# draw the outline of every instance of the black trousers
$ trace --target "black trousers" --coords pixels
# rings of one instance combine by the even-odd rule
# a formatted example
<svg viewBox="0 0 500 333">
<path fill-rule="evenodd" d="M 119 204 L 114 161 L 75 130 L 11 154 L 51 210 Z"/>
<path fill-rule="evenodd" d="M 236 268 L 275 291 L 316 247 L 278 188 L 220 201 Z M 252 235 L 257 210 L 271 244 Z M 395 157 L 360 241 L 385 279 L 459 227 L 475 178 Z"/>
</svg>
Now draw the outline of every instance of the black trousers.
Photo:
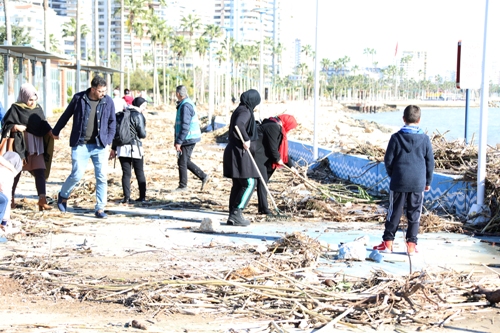
<svg viewBox="0 0 500 333">
<path fill-rule="evenodd" d="M 181 148 L 182 154 L 178 158 L 179 180 L 179 187 L 182 188 L 187 187 L 188 179 L 187 171 L 189 170 L 191 172 L 197 177 L 201 180 L 205 178 L 206 174 L 195 164 L 191 160 L 191 156 L 195 146 L 195 144 L 188 145 L 182 145 Z"/>
<path fill-rule="evenodd" d="M 231 212 L 233 208 L 238 208 L 242 210 L 246 208 L 250 200 L 252 194 L 255 188 L 257 179 L 253 178 L 233 178 L 232 180 L 233 184 L 231 190 L 229 201 L 229 209 Z"/>
<path fill-rule="evenodd" d="M 43 169 L 36 169 L 32 171 L 35 179 L 35 184 L 37 191 L 38 196 L 42 195 L 46 195 L 46 189 L 45 170 Z M 12 198 L 14 199 L 15 195 L 15 191 L 16 189 L 22 173 L 20 171 L 14 179 L 12 191 Z"/>
<path fill-rule="evenodd" d="M 268 205 L 267 191 L 266 190 L 261 180 L 257 179 L 257 186 L 258 208 L 258 212 L 262 212 L 263 213 L 269 210 Z M 258 164 L 259 170 L 266 184 L 268 184 L 269 180 L 273 174 L 275 170 L 275 169 L 268 167 L 267 166 L 262 164 Z"/>
<path fill-rule="evenodd" d="M 146 179 L 144 173 L 144 160 L 142 157 L 141 159 L 126 157 L 119 157 L 120 162 L 122 170 L 122 184 L 123 194 L 125 199 L 130 199 L 130 188 L 131 182 L 132 166 L 134 171 L 138 184 L 140 196 L 141 199 L 146 198 Z"/>
<path fill-rule="evenodd" d="M 398 192 L 390 191 L 389 203 L 389 207 L 386 220 L 383 238 L 384 241 L 393 241 L 395 237 L 405 205 L 406 205 L 406 215 L 408 222 L 408 226 L 406 234 L 406 241 L 409 242 L 417 243 L 417 236 L 419 228 L 424 196 L 424 192 Z"/>
</svg>

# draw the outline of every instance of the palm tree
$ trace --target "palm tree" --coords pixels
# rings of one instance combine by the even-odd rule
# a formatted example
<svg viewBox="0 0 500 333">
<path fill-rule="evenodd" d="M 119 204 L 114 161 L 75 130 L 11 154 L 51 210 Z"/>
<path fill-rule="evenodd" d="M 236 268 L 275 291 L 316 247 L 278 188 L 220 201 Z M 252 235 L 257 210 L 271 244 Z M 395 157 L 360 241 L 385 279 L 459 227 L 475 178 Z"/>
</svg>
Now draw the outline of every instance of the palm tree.
<svg viewBox="0 0 500 333">
<path fill-rule="evenodd" d="M 196 72 L 195 68 L 196 68 L 194 60 L 194 54 L 193 49 L 194 45 L 192 43 L 192 39 L 194 32 L 200 29 L 201 25 L 201 19 L 195 15 L 190 14 L 186 17 L 182 17 L 181 22 L 181 28 L 189 33 L 189 53 L 193 54 L 192 58 L 193 80 L 193 100 L 196 100 Z"/>
<path fill-rule="evenodd" d="M 208 39 L 202 36 L 199 37 L 199 38 L 195 40 L 195 49 L 198 54 L 202 60 L 201 82 L 201 89 L 200 93 L 201 99 L 201 103 L 204 103 L 205 97 L 205 73 L 204 69 L 206 68 L 205 64 L 205 60 L 206 54 L 209 48 L 210 44 Z"/>
<path fill-rule="evenodd" d="M 172 37 L 174 33 L 174 29 L 170 26 L 165 26 L 163 30 L 163 35 L 161 41 L 163 49 L 162 53 L 163 55 L 163 86 L 164 100 L 164 104 L 170 103 L 170 99 L 167 100 L 167 96 L 169 96 L 170 92 L 167 88 L 166 79 L 167 75 L 166 74 L 166 68 L 167 56 L 170 50 L 169 51 L 170 45 L 171 40 L 172 42 Z"/>
<path fill-rule="evenodd" d="M 128 29 L 130 36 L 131 51 L 132 53 L 131 57 L 132 63 L 132 67 L 135 71 L 136 66 L 134 38 L 134 32 L 135 32 L 134 28 L 138 26 L 134 23 L 141 19 L 147 12 L 145 7 L 147 3 L 146 0 L 121 0 L 125 2 L 124 3 L 125 8 L 128 12 L 128 17 L 126 21 L 125 20 L 125 25 Z M 120 8 L 116 9 L 120 11 Z"/>
<path fill-rule="evenodd" d="M 74 41 L 75 53 L 75 57 L 79 57 L 82 55 L 78 55 L 78 41 L 79 39 L 77 35 L 77 27 L 75 18 L 71 18 L 69 22 L 64 23 L 62 26 L 62 37 L 73 37 Z M 90 30 L 86 24 L 82 24 L 80 27 L 80 37 L 85 38 L 88 33 L 90 33 Z M 87 55 L 87 50 L 85 50 L 85 51 Z"/>
<path fill-rule="evenodd" d="M 184 60 L 189 48 L 189 40 L 185 39 L 185 37 L 183 36 L 175 36 L 174 41 L 172 46 L 172 50 L 176 56 L 178 63 L 178 69 L 180 73 L 180 60 L 182 59 Z M 186 67 L 184 63 L 184 73 L 186 73 Z"/>
<path fill-rule="evenodd" d="M 157 65 L 156 58 L 157 53 L 156 50 L 156 46 L 158 43 L 163 44 L 164 37 L 166 39 L 165 33 L 166 21 L 162 19 L 155 15 L 153 10 L 150 11 L 152 16 L 148 23 L 150 38 L 151 38 L 153 62 L 153 91 L 155 104 L 157 105 L 158 101 L 159 91 L 159 84 L 157 74 Z"/>
<path fill-rule="evenodd" d="M 51 52 L 60 53 L 60 43 L 58 39 L 56 38 L 54 34 L 50 34 L 49 37 L 49 48 L 48 52 Z"/>
</svg>

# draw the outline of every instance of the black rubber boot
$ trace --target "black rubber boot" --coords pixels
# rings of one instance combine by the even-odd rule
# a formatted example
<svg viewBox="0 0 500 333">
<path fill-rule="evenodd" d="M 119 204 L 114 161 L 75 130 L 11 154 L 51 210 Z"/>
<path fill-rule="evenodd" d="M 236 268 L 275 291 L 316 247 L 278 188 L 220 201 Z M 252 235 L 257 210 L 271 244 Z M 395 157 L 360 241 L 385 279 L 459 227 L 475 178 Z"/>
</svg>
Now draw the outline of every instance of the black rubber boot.
<svg viewBox="0 0 500 333">
<path fill-rule="evenodd" d="M 239 226 L 246 226 L 250 225 L 250 221 L 245 219 L 243 217 L 241 209 L 236 208 L 232 208 L 229 214 L 229 216 L 227 222 L 228 225 Z"/>
</svg>

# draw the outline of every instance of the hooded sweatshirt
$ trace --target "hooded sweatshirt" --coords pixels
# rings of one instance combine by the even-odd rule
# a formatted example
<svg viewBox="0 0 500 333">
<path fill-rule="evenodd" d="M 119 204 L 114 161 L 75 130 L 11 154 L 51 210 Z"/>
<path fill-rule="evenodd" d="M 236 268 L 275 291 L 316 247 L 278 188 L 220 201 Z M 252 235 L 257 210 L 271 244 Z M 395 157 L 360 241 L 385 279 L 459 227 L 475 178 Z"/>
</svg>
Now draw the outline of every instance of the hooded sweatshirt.
<svg viewBox="0 0 500 333">
<path fill-rule="evenodd" d="M 390 190 L 396 192 L 423 192 L 426 186 L 430 186 L 432 180 L 434 169 L 434 160 L 432 146 L 429 138 L 422 130 L 415 126 L 404 126 L 401 130 L 392 135 L 388 144 L 384 160 L 387 173 L 391 179 L 390 182 Z"/>
</svg>

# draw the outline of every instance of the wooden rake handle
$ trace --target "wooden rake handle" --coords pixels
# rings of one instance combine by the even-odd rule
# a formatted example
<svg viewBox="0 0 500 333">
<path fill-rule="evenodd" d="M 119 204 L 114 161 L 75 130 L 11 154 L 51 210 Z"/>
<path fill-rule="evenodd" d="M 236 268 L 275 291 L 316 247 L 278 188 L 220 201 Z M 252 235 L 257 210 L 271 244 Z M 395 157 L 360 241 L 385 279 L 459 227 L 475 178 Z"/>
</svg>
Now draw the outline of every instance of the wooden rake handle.
<svg viewBox="0 0 500 333">
<path fill-rule="evenodd" d="M 274 207 L 277 212 L 280 212 L 271 193 L 270 192 L 268 187 L 262 176 L 262 175 L 250 151 L 248 149 L 248 153 L 253 164 L 258 173 L 259 176 L 262 184 L 266 190 L 267 193 L 272 202 Z M 236 124 L 234 128 L 238 134 L 239 138 L 243 144 L 245 142 L 243 138 L 240 130 Z"/>
</svg>

